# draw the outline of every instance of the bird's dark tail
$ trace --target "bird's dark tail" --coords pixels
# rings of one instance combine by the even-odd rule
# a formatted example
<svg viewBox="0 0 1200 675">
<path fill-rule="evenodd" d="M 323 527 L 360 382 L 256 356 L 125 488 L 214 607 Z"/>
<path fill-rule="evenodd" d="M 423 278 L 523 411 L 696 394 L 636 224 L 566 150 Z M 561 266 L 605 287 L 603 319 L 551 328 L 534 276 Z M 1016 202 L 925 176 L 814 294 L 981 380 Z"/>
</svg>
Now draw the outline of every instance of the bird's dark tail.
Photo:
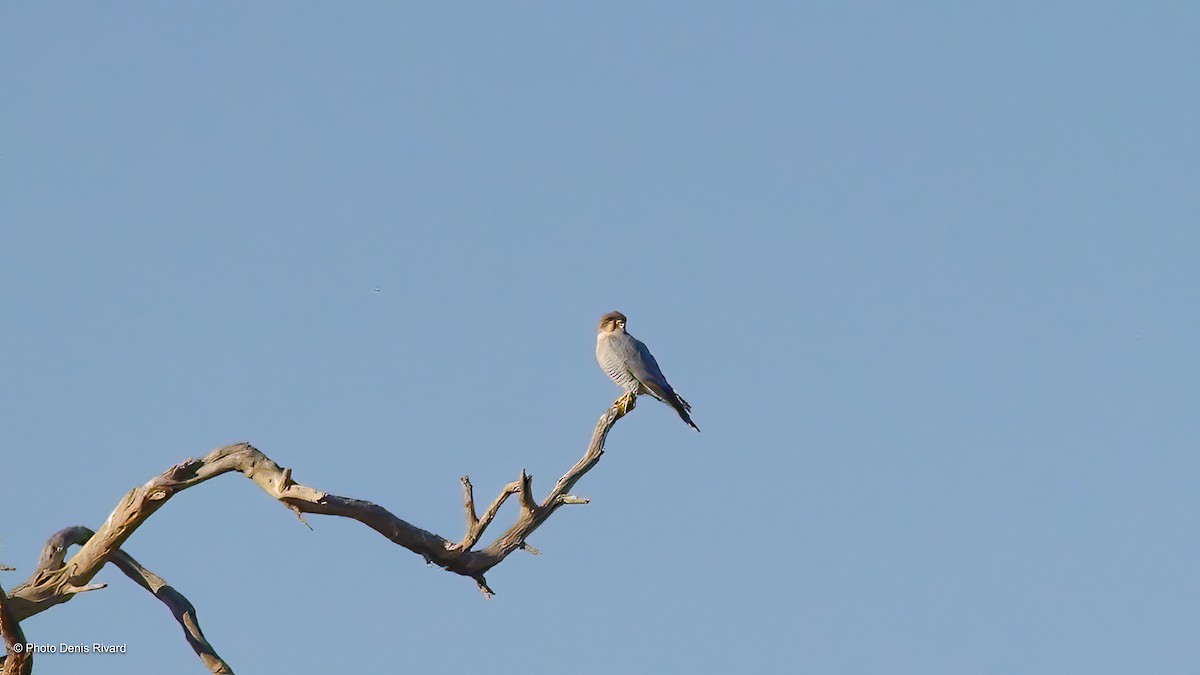
<svg viewBox="0 0 1200 675">
<path fill-rule="evenodd" d="M 691 405 L 678 394 L 672 391 L 673 395 L 670 401 L 668 401 L 677 412 L 683 421 L 700 433 L 700 430 L 690 417 Z"/>
<path fill-rule="evenodd" d="M 656 383 L 640 382 L 638 393 L 646 393 L 658 400 L 669 405 L 676 410 L 683 421 L 699 432 L 699 428 L 692 420 L 690 416 L 691 405 L 685 400 L 668 385 L 664 386 Z"/>
</svg>

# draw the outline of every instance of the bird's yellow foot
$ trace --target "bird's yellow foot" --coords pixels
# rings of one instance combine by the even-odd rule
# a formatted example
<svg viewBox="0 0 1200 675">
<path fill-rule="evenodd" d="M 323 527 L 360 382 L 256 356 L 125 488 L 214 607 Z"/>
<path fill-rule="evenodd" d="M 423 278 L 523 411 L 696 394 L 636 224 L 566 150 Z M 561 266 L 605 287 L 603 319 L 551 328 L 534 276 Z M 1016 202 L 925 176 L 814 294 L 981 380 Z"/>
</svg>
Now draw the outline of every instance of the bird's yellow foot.
<svg viewBox="0 0 1200 675">
<path fill-rule="evenodd" d="M 628 412 L 634 409 L 636 404 L 636 393 L 632 391 L 628 391 L 621 397 L 617 401 L 615 405 L 620 411 L 622 415 L 628 414 Z"/>
</svg>

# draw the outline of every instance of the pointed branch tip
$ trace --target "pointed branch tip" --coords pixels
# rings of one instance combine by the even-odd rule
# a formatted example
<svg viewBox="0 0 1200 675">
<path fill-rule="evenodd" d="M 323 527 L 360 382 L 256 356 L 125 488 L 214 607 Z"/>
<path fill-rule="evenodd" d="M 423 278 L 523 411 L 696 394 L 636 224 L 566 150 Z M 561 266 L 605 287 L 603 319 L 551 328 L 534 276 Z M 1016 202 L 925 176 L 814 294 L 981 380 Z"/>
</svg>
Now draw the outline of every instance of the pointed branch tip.
<svg viewBox="0 0 1200 675">
<path fill-rule="evenodd" d="M 477 583 L 478 588 L 483 595 L 489 600 L 496 594 L 487 584 L 484 576 L 481 574 L 473 577 Z"/>
<path fill-rule="evenodd" d="M 523 468 L 521 476 L 519 496 L 524 510 L 530 512 L 536 511 L 538 507 L 532 493 L 532 476 L 527 474 Z"/>
<path fill-rule="evenodd" d="M 296 515 L 299 521 L 307 527 L 310 531 L 314 531 L 314 529 L 311 525 L 306 519 L 302 510 L 294 506 L 290 506 L 290 507 Z"/>
</svg>

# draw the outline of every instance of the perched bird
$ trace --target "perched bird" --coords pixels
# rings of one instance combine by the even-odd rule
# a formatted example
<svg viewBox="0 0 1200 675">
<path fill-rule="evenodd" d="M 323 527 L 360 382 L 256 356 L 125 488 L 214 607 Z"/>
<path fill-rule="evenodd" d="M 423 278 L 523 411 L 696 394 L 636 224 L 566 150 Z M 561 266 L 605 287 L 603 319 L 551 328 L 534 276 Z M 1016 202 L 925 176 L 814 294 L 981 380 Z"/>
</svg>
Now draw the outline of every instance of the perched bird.
<svg viewBox="0 0 1200 675">
<path fill-rule="evenodd" d="M 626 332 L 626 316 L 614 310 L 601 317 L 597 338 L 596 357 L 601 367 L 617 385 L 625 389 L 628 395 L 638 395 L 647 394 L 673 407 L 683 420 L 698 431 L 698 427 L 689 416 L 691 406 L 675 392 L 667 381 L 655 359 L 644 344 Z"/>
</svg>

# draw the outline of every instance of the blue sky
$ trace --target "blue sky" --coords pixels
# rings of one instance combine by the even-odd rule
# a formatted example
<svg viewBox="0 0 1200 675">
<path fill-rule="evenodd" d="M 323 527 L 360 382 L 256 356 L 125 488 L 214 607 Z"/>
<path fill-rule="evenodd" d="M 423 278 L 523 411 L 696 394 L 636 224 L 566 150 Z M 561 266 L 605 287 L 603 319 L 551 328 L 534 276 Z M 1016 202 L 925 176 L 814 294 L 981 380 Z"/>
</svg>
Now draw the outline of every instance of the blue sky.
<svg viewBox="0 0 1200 675">
<path fill-rule="evenodd" d="M 575 490 L 593 503 L 557 513 L 531 540 L 543 556 L 515 555 L 488 576 L 497 598 L 485 602 L 470 581 L 435 569 L 355 523 L 312 517 L 313 533 L 245 479 L 229 475 L 177 496 L 130 539 L 126 550 L 190 597 L 215 648 L 240 672 L 393 672 L 415 666 L 527 672 L 1176 673 L 1200 671 L 1198 437 L 1200 98 L 1195 86 L 1197 8 L 1189 3 L 529 3 L 451 7 L 380 2 L 341 6 L 220 2 L 24 5 L 1 7 L 0 285 L 3 289 L 0 553 L 9 589 L 32 568 L 45 537 L 68 524 L 100 525 L 124 492 L 184 458 L 246 439 L 315 488 L 375 501 L 424 528 L 457 537 L 463 528 L 457 477 L 468 472 L 484 500 L 527 468 L 541 493 L 581 455 L 596 419 L 618 392 L 593 362 L 595 320 L 619 308 L 693 406 L 701 435 L 648 399 L 611 434 L 605 459 Z M 25 622 L 32 642 L 126 642 L 125 656 L 40 656 L 39 674 L 203 672 L 165 608 L 113 569 L 98 577 L 111 585 Z"/>
</svg>

